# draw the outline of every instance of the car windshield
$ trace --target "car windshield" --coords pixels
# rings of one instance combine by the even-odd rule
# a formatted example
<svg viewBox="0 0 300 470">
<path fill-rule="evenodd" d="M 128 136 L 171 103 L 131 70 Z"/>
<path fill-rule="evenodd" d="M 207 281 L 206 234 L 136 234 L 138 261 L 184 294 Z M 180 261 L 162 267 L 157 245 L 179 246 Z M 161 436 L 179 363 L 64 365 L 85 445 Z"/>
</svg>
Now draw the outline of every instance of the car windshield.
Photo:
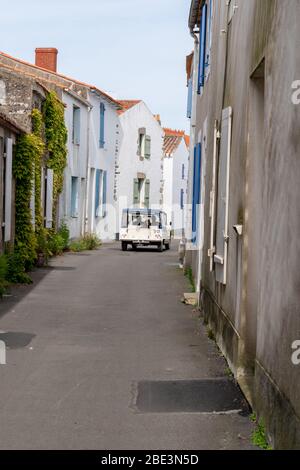
<svg viewBox="0 0 300 470">
<path fill-rule="evenodd" d="M 160 225 L 160 217 L 159 213 L 154 213 L 132 212 L 127 212 L 127 211 L 123 213 L 122 227 L 143 227 L 141 228 L 159 227 Z"/>
</svg>

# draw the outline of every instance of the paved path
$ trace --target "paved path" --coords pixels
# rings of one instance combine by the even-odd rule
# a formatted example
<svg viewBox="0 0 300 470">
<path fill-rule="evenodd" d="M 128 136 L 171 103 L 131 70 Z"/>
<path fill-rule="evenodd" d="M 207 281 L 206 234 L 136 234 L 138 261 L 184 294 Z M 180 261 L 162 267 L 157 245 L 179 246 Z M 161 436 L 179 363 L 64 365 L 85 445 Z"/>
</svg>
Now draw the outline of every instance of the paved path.
<svg viewBox="0 0 300 470">
<path fill-rule="evenodd" d="M 202 413 L 139 413 L 133 405 L 136 383 L 145 380 L 184 380 L 225 377 L 225 365 L 214 345 L 207 337 L 196 312 L 180 302 L 181 294 L 190 287 L 176 264 L 177 250 L 161 253 L 155 251 L 121 252 L 118 244 L 108 244 L 97 251 L 78 254 L 67 254 L 54 260 L 51 268 L 38 270 L 34 275 L 35 283 L 32 287 L 21 287 L 14 289 L 12 297 L 0 302 L 0 328 L 4 334 L 0 335 L 7 343 L 7 365 L 0 365 L 0 448 L 45 449 L 192 449 L 251 449 L 250 440 L 251 426 L 249 418 L 235 413 L 224 414 Z"/>
</svg>

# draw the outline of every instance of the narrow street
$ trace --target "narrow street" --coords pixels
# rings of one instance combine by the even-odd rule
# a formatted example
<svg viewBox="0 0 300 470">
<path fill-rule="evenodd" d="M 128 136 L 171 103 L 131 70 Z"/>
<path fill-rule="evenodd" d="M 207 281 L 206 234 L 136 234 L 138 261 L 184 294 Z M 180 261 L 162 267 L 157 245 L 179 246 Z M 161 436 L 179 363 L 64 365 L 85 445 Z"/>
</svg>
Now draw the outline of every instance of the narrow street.
<svg viewBox="0 0 300 470">
<path fill-rule="evenodd" d="M 33 275 L 34 286 L 13 288 L 13 296 L 1 301 L 0 338 L 5 341 L 7 348 L 7 365 L 0 365 L 0 448 L 5 449 L 184 449 L 252 449 L 250 437 L 252 426 L 248 414 L 226 408 L 225 413 L 215 413 L 214 394 L 210 392 L 205 395 L 208 412 L 201 408 L 193 395 L 193 380 L 208 379 L 206 385 L 220 378 L 225 382 L 229 380 L 225 362 L 206 333 L 198 312 L 181 303 L 182 292 L 190 290 L 188 282 L 177 265 L 177 247 L 162 253 L 150 250 L 120 252 L 119 243 L 103 245 L 98 251 L 64 255 L 53 260 L 50 267 L 37 270 Z M 147 381 L 170 381 L 179 380 L 188 387 L 196 410 L 189 409 L 182 395 L 182 410 L 177 400 L 177 409 L 163 409 L 165 404 L 156 402 L 157 394 Z M 172 391 L 166 402 L 172 408 Z M 138 397 L 138 391 L 147 395 Z"/>
</svg>

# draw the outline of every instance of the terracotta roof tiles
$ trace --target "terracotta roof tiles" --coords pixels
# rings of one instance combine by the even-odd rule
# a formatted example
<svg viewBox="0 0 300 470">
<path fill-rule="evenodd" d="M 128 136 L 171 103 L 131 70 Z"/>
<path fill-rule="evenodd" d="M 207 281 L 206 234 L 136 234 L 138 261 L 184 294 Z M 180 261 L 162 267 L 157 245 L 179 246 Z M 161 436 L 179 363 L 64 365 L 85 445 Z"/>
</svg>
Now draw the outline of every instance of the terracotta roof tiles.
<svg viewBox="0 0 300 470">
<path fill-rule="evenodd" d="M 133 107 L 141 102 L 143 100 L 118 100 L 118 102 L 122 109 L 119 109 L 118 111 L 119 116 L 120 115 L 124 113 Z"/>
<path fill-rule="evenodd" d="M 183 138 L 187 147 L 188 147 L 187 141 L 188 143 L 189 141 L 189 136 L 186 135 L 184 131 L 180 130 L 175 130 L 167 128 L 164 128 L 164 133 L 165 131 L 163 150 L 165 155 L 169 157 L 173 155 L 173 154 L 181 143 L 181 142 Z"/>
</svg>

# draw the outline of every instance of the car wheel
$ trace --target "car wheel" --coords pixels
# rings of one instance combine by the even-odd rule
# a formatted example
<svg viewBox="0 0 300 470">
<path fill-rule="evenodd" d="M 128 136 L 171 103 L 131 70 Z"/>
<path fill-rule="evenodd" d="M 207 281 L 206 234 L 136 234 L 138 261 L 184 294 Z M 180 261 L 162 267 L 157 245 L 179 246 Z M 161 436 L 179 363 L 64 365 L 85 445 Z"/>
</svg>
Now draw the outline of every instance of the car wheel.
<svg viewBox="0 0 300 470">
<path fill-rule="evenodd" d="M 132 250 L 135 251 L 137 250 L 137 245 L 136 244 L 132 244 Z"/>
<path fill-rule="evenodd" d="M 158 250 L 159 252 L 163 252 L 164 245 L 162 241 L 158 246 Z"/>
<path fill-rule="evenodd" d="M 121 243 L 122 251 L 127 251 L 127 243 L 126 242 L 123 242 Z"/>
<path fill-rule="evenodd" d="M 170 242 L 166 242 L 168 243 L 165 243 L 165 247 L 167 251 L 168 250 L 170 249 Z"/>
</svg>

